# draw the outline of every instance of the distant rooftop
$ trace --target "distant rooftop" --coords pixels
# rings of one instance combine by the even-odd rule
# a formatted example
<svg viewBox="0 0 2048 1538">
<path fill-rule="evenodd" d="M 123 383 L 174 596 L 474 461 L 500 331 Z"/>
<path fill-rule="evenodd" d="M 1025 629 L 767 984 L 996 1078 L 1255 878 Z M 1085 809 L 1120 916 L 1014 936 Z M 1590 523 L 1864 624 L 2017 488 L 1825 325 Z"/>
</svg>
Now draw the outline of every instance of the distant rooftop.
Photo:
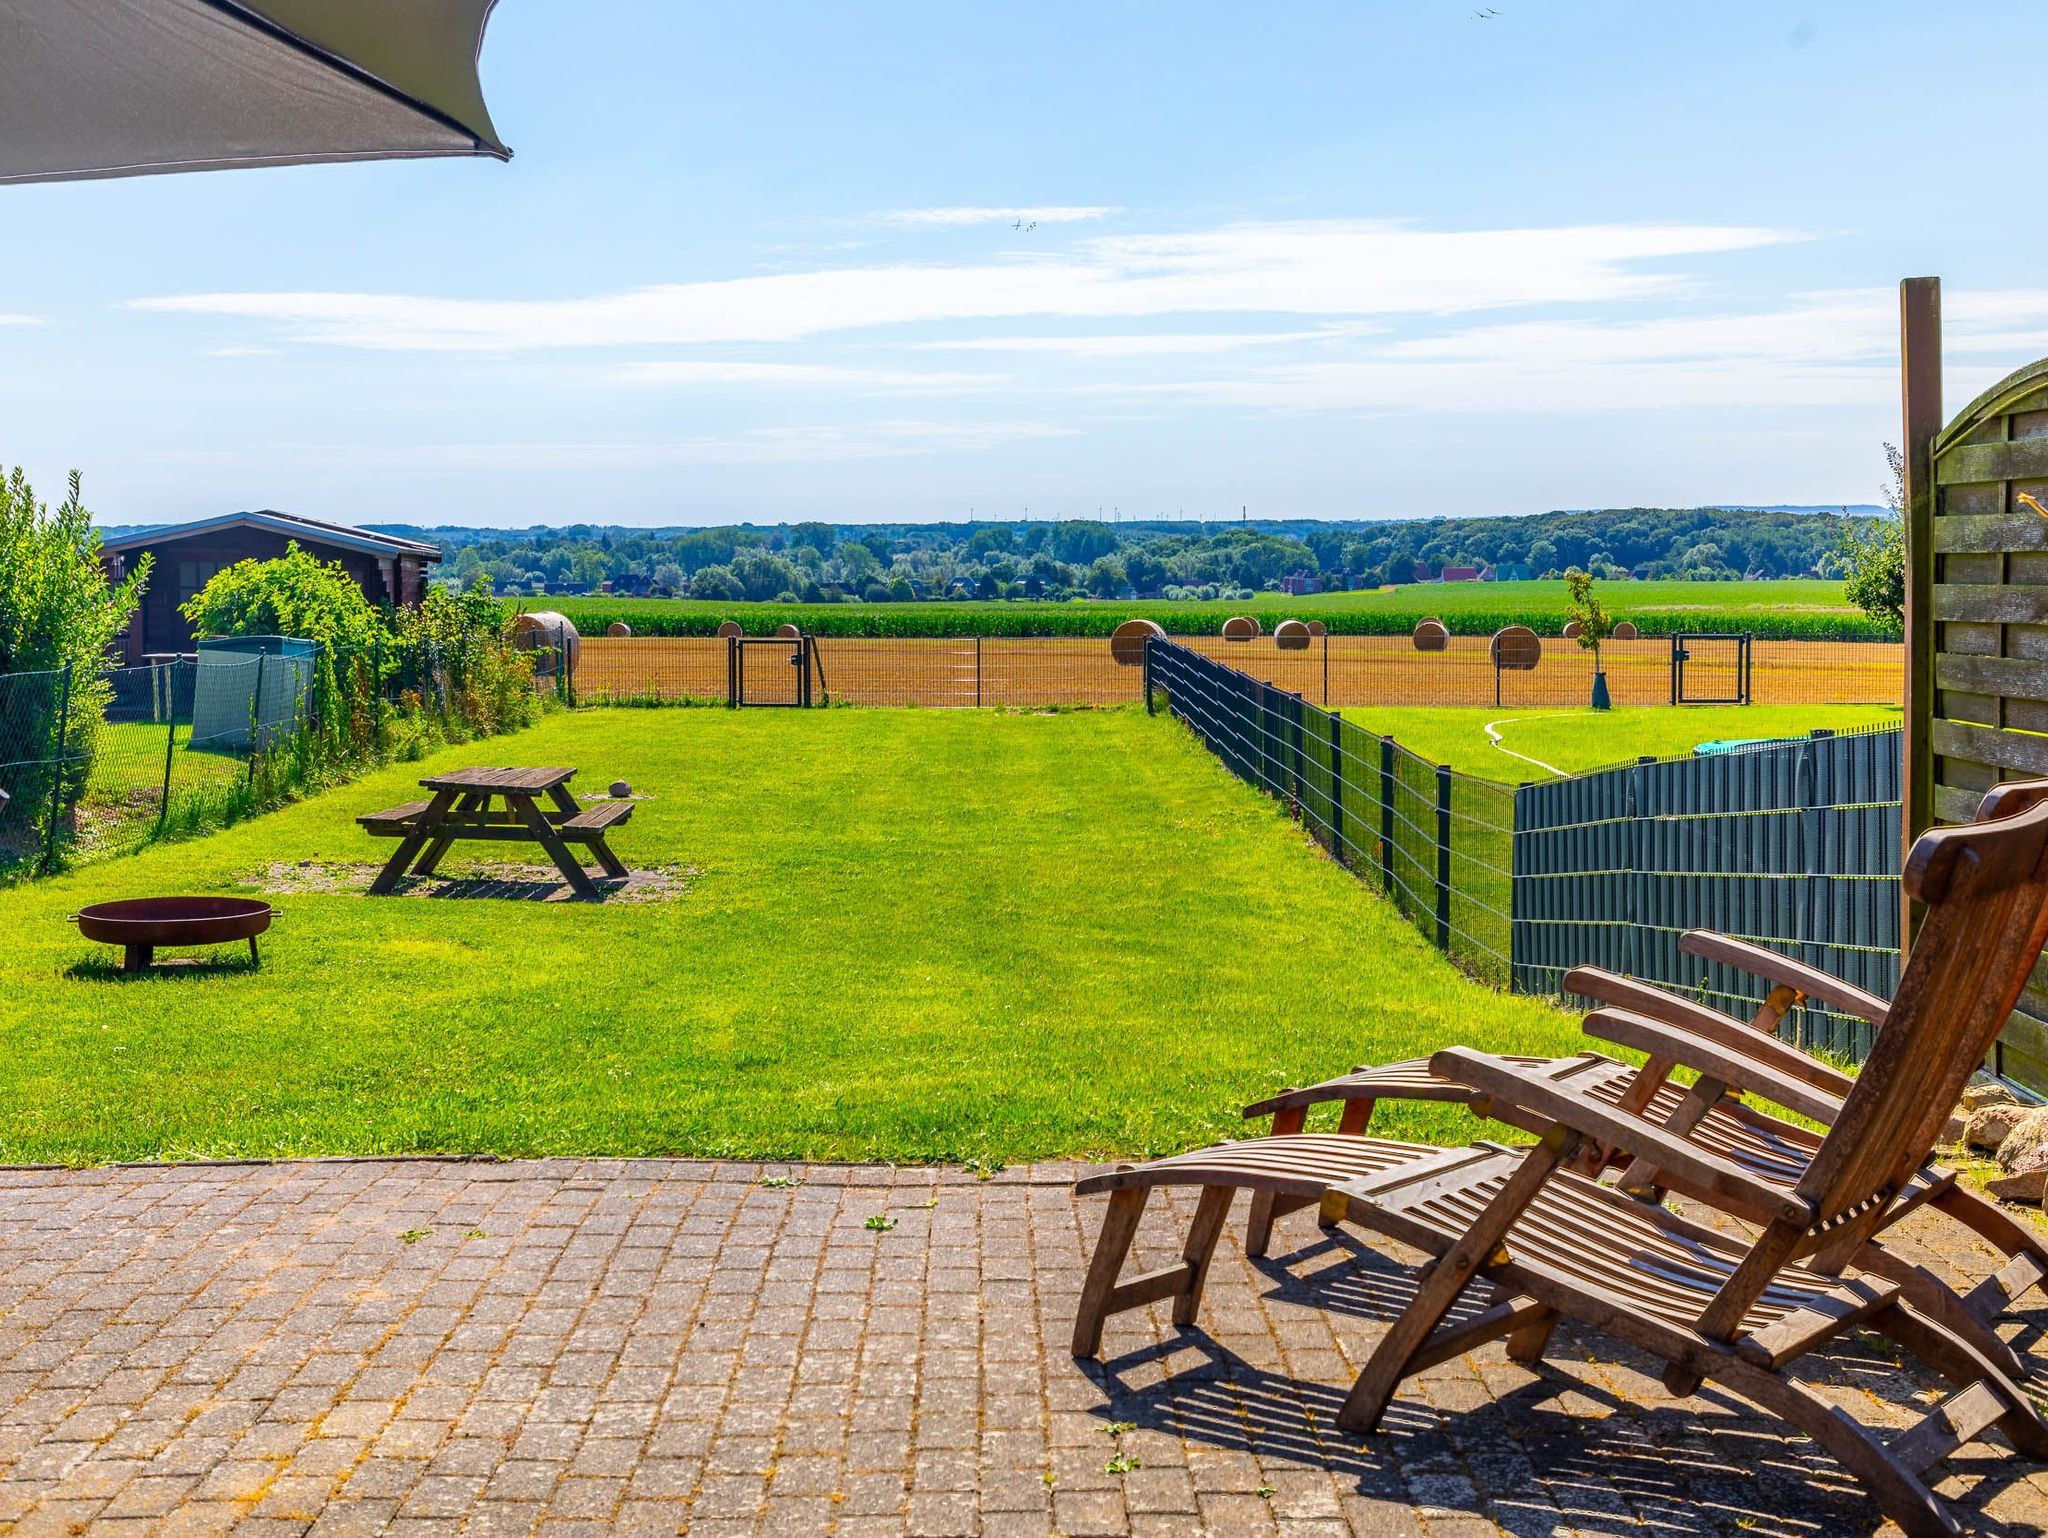
<svg viewBox="0 0 2048 1538">
<path fill-rule="evenodd" d="M 274 510 L 258 510 L 224 514 L 191 522 L 122 532 L 103 541 L 105 551 L 123 552 L 237 527 L 259 528 L 311 544 L 335 546 L 381 556 L 402 556 L 438 562 L 442 551 L 435 545 L 372 530 L 320 521 Z"/>
</svg>

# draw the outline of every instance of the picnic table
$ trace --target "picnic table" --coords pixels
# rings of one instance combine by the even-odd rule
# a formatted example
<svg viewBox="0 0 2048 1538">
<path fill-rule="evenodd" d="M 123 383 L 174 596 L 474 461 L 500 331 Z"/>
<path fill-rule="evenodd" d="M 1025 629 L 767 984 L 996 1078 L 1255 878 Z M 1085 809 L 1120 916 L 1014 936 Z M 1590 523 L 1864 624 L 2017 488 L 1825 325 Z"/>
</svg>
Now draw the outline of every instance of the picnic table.
<svg viewBox="0 0 2048 1538">
<path fill-rule="evenodd" d="M 413 876 L 430 876 L 456 840 L 538 843 L 580 896 L 594 898 L 600 895 L 593 879 L 569 846 L 585 847 L 607 876 L 624 879 L 629 872 L 607 845 L 607 831 L 631 818 L 632 801 L 603 802 L 584 810 L 566 787 L 577 771 L 574 767 L 511 768 L 477 767 L 422 778 L 419 783 L 433 796 L 358 818 L 359 825 L 374 836 L 400 838 L 400 845 L 370 887 L 371 894 L 390 894 L 410 867 Z"/>
</svg>

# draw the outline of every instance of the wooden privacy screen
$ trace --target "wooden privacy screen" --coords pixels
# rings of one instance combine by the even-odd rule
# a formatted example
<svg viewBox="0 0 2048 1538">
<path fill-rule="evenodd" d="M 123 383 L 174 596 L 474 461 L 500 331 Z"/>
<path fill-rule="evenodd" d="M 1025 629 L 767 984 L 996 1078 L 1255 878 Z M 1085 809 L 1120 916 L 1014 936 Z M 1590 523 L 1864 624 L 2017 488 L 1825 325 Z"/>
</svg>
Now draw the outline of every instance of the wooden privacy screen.
<svg viewBox="0 0 2048 1538">
<path fill-rule="evenodd" d="M 1983 792 L 2001 780 L 2048 776 L 2048 519 L 2028 499 L 2048 504 L 2048 358 L 2015 371 L 1940 427 L 1939 289 L 1934 279 L 1914 279 L 1902 286 L 1908 533 L 1906 838 L 1933 824 L 1971 821 Z M 2048 1091 L 2048 972 L 2039 968 L 1993 1059 L 1993 1067 L 2010 1077 Z"/>
</svg>

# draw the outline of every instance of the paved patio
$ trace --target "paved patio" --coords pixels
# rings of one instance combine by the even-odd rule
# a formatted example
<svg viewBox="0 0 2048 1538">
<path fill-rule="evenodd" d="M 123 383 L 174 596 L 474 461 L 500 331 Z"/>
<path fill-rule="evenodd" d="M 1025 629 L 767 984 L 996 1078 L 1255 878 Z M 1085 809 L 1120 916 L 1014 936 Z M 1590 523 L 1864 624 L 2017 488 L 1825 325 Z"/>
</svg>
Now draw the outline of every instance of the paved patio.
<svg viewBox="0 0 2048 1538">
<path fill-rule="evenodd" d="M 1675 1402 L 1609 1342 L 1561 1334 L 1559 1368 L 1531 1374 L 1490 1349 L 1428 1375 L 1364 1448 L 1328 1431 L 1342 1388 L 1404 1292 L 1403 1268 L 1300 1214 L 1285 1221 L 1282 1263 L 1249 1264 L 1233 1245 L 1218 1260 L 1200 1333 L 1176 1337 L 1158 1309 L 1111 1322 L 1107 1368 L 1076 1368 L 1063 1347 L 1097 1208 L 1070 1198 L 1074 1167 L 1014 1168 L 985 1183 L 957 1171 L 814 1167 L 792 1188 L 759 1184 L 783 1168 L 658 1161 L 488 1162 L 393 1160 L 0 1173 L 0 1526 L 10 1533 L 472 1534 L 913 1535 L 1477 1535 L 1505 1532 L 1867 1534 L 1880 1529 L 1874 1510 L 1823 1457 L 1726 1396 Z M 2048 1470 L 1978 1457 L 1944 1484 L 1983 1531 L 2032 1534 L 2048 1524 Z M 1904 1421 L 1929 1385 L 1854 1346 L 1831 1362 L 1835 1390 Z M 1146 1242 L 1164 1263 L 1174 1224 L 1153 1213 Z"/>
</svg>

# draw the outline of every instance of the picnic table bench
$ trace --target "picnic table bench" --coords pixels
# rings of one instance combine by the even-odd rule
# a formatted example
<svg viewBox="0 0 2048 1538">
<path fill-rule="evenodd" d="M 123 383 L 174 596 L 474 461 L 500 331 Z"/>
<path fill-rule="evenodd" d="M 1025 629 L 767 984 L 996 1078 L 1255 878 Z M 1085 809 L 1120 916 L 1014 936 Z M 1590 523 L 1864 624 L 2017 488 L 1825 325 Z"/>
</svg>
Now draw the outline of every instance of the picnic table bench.
<svg viewBox="0 0 2048 1538">
<path fill-rule="evenodd" d="M 615 800 L 583 809 L 566 787 L 577 771 L 572 767 L 519 768 L 479 767 L 423 778 L 419 784 L 433 794 L 429 800 L 409 802 L 357 818 L 358 824 L 373 836 L 399 838 L 399 846 L 370 887 L 372 895 L 390 894 L 404 875 L 429 876 L 457 840 L 530 843 L 540 845 L 579 896 L 598 897 L 596 883 L 569 846 L 583 846 L 607 876 L 624 879 L 629 871 L 607 845 L 607 831 L 630 820 L 635 803 Z"/>
</svg>

